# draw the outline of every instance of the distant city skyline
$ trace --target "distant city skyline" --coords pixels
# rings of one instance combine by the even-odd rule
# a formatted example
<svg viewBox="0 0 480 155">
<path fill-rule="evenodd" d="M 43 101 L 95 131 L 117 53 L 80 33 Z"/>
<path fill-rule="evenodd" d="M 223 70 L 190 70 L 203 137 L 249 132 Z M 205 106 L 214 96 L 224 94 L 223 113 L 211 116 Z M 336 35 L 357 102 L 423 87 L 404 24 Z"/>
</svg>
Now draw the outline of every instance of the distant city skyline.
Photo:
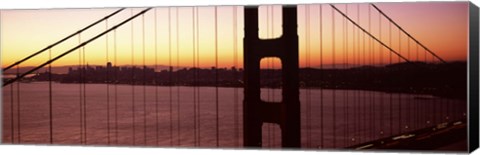
<svg viewBox="0 0 480 155">
<path fill-rule="evenodd" d="M 420 62 L 413 62 L 411 63 L 401 63 L 378 67 L 353 67 L 348 69 L 306 68 L 300 68 L 299 73 L 301 85 L 314 88 L 343 89 L 356 89 L 360 88 L 381 91 L 392 91 L 414 93 L 428 94 L 458 98 L 465 98 L 466 85 L 456 85 L 459 83 L 465 83 L 465 72 L 466 62 L 455 62 L 443 64 L 428 64 Z M 67 73 L 53 73 L 51 79 L 61 83 L 94 83 L 131 84 L 140 85 L 144 84 L 149 85 L 158 85 L 167 86 L 171 85 L 192 86 L 216 86 L 215 77 L 216 72 L 221 75 L 218 80 L 219 86 L 226 87 L 243 87 L 243 82 L 244 70 L 241 68 L 230 67 L 214 68 L 216 67 L 204 68 L 185 67 L 176 69 L 172 67 L 155 71 L 154 68 L 147 66 L 113 66 L 110 62 L 102 66 L 81 66 L 81 68 L 75 68 L 69 67 Z M 262 78 L 261 85 L 265 87 L 281 87 L 281 70 L 264 68 L 260 73 Z M 44 70 L 23 80 L 26 81 L 49 81 L 49 74 L 48 70 Z M 417 77 L 415 76 L 424 77 L 422 82 L 411 83 L 408 77 Z M 376 73 L 376 78 L 371 77 L 370 73 Z M 443 77 L 436 80 L 430 80 L 435 77 Z M 382 90 L 388 88 L 396 88 L 391 90 Z M 411 70 L 407 73 L 403 73 L 404 70 Z M 402 76 L 397 76 L 401 73 L 406 74 Z M 450 88 L 446 85 L 455 86 Z"/>
</svg>

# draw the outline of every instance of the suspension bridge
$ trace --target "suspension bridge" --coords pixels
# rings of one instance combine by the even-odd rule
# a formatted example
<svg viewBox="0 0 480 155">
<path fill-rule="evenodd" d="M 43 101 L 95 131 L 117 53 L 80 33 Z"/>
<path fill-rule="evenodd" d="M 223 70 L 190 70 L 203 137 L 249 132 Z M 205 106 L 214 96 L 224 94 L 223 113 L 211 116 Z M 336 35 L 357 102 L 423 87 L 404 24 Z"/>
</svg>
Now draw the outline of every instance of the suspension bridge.
<svg viewBox="0 0 480 155">
<path fill-rule="evenodd" d="M 466 139 L 466 91 L 466 63 L 448 62 L 417 39 L 375 4 L 320 4 L 291 6 L 272 5 L 264 6 L 240 6 L 204 7 L 161 8 L 121 8 L 48 46 L 2 69 L 11 76 L 3 76 L 3 141 L 13 143 L 34 143 L 133 146 L 257 147 L 276 148 L 334 149 L 338 148 L 357 149 L 434 149 Z M 65 74 L 55 74 L 52 64 L 68 56 L 76 57 L 77 63 Z M 22 63 L 46 53 L 49 58 L 37 66 L 21 71 Z M 52 49 L 68 40 L 78 40 L 75 46 L 57 55 L 52 55 Z M 87 54 L 105 56 L 103 66 L 88 65 Z M 104 27 L 101 32 L 88 39 L 81 36 L 91 27 Z M 104 53 L 89 53 L 89 44 L 104 44 Z M 117 41 L 120 37 L 129 39 L 130 49 L 120 49 Z M 121 50 L 127 53 L 130 64 L 122 66 L 118 59 Z M 116 23 L 108 20 L 127 11 L 128 17 Z M 219 18 L 218 8 L 229 12 L 226 18 Z M 221 66 L 225 60 L 231 63 L 231 69 Z M 182 30 L 190 33 L 188 39 L 181 37 Z M 206 59 L 213 61 L 212 67 L 205 67 Z M 126 36 L 119 36 L 122 29 L 131 33 Z M 200 33 L 208 28 L 212 29 L 213 34 Z M 221 40 L 232 41 L 227 46 L 220 44 Z M 168 31 L 159 33 L 159 26 L 164 26 Z M 219 47 L 228 48 L 228 57 Z M 179 13 L 188 15 L 188 19 L 181 19 Z M 153 44 L 152 48 L 147 45 L 147 36 Z M 181 20 L 189 20 L 181 29 Z M 148 64 L 146 59 L 153 59 L 154 65 Z M 154 30 L 146 34 L 146 26 Z M 201 16 L 214 17 L 203 21 Z M 206 44 L 213 46 L 208 49 L 202 48 Z M 219 23 L 230 23 L 228 28 Z M 181 64 L 189 63 L 188 68 Z M 167 43 L 160 44 L 161 39 Z"/>
</svg>

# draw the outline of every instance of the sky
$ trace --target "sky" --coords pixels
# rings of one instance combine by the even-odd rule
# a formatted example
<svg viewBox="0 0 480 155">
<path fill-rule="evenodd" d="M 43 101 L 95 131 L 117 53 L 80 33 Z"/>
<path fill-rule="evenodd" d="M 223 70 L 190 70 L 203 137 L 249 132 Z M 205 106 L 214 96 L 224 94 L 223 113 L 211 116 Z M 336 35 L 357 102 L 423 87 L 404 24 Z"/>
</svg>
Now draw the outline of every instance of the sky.
<svg viewBox="0 0 480 155">
<path fill-rule="evenodd" d="M 104 65 L 108 61 L 116 65 L 152 65 L 193 66 L 195 60 L 199 60 L 200 67 L 208 67 L 215 66 L 215 34 L 217 34 L 217 58 L 219 67 L 243 66 L 243 6 L 221 6 L 217 7 L 198 7 L 198 42 L 194 37 L 193 7 L 162 7 L 153 9 L 105 36 L 97 39 L 83 48 L 85 53 L 85 62 L 92 65 Z M 353 65 L 362 63 L 375 64 L 389 63 L 390 52 L 366 36 L 336 12 L 332 15 L 333 9 L 327 4 L 321 4 L 321 13 L 319 4 L 297 6 L 300 67 L 315 67 L 322 65 Z M 55 9 L 33 10 L 2 10 L 0 15 L 1 39 L 1 65 L 5 67 L 71 34 L 118 9 L 119 8 L 96 8 L 94 9 Z M 468 40 L 468 2 L 411 2 L 409 3 L 376 3 L 376 5 L 415 38 L 446 61 L 466 61 Z M 335 4 L 336 7 L 387 45 L 410 60 L 417 60 L 416 44 L 393 26 L 390 32 L 389 22 L 365 2 L 364 4 Z M 74 47 L 78 44 L 117 24 L 145 8 L 128 8 L 107 21 L 101 23 L 89 30 L 53 48 L 50 54 L 54 57 Z M 259 7 L 259 37 L 263 39 L 275 38 L 281 36 L 281 5 Z M 78 50 L 53 63 L 54 66 L 78 65 L 82 52 Z M 26 62 L 20 66 L 35 66 L 49 60 L 49 50 L 37 57 Z M 261 65 L 279 67 L 279 60 L 265 59 Z M 419 48 L 418 59 L 425 60 L 425 50 Z M 200 57 L 194 59 L 194 44 L 199 45 L 196 53 Z M 237 55 L 235 58 L 234 45 L 235 40 L 237 44 Z M 399 61 L 397 56 L 393 56 L 392 63 Z M 218 18 L 215 26 L 215 9 Z M 433 60 L 429 53 L 426 60 Z M 362 54 L 364 47 L 367 55 Z"/>
</svg>

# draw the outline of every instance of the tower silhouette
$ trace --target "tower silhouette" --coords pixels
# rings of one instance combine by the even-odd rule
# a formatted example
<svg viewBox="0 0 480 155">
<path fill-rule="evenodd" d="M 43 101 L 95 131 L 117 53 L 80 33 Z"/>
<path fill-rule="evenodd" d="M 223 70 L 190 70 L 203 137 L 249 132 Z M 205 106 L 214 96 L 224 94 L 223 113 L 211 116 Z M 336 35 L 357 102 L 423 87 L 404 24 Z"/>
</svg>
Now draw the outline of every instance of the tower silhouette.
<svg viewBox="0 0 480 155">
<path fill-rule="evenodd" d="M 258 6 L 251 6 L 244 9 L 245 36 L 244 39 L 244 66 L 245 70 L 244 75 L 245 86 L 244 91 L 244 117 L 244 147 L 262 147 L 262 127 L 263 123 L 274 123 L 279 125 L 281 130 L 282 147 L 287 147 L 291 148 L 300 147 L 300 112 L 299 89 L 298 41 L 297 28 L 297 11 L 296 6 L 282 6 L 282 12 L 283 28 L 281 37 L 270 39 L 260 39 L 258 36 Z M 270 102 L 262 101 L 260 97 L 260 60 L 267 57 L 275 57 L 280 59 L 282 66 L 282 100 L 279 102 Z"/>
</svg>

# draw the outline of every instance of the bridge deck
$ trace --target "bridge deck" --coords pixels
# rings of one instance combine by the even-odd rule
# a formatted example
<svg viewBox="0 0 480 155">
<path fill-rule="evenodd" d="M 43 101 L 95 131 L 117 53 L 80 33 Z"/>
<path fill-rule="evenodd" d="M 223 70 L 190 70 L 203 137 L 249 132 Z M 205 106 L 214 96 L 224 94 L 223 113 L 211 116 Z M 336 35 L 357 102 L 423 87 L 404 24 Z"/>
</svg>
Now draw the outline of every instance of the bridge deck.
<svg viewBox="0 0 480 155">
<path fill-rule="evenodd" d="M 467 130 L 466 119 L 456 121 L 443 123 L 433 126 L 426 128 L 421 129 L 407 133 L 373 141 L 352 146 L 347 149 L 377 149 L 400 150 L 432 150 L 455 151 L 467 151 Z"/>
</svg>

